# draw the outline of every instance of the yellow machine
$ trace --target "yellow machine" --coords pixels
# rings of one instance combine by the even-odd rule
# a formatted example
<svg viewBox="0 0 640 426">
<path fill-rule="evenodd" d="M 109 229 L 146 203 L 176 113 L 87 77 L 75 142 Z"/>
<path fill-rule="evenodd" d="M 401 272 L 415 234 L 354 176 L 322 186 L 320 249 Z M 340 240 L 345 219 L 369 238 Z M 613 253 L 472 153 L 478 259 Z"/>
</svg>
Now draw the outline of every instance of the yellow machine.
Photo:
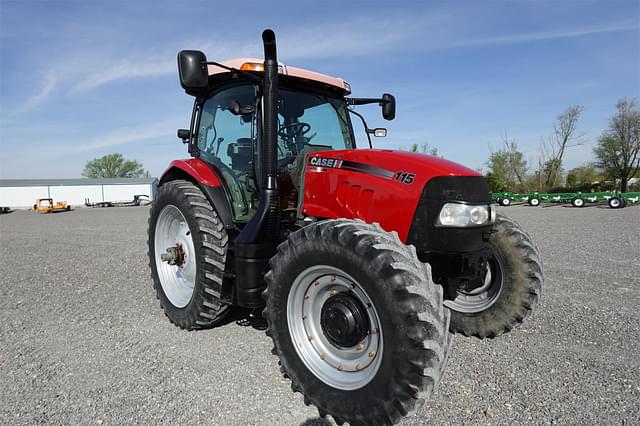
<svg viewBox="0 0 640 426">
<path fill-rule="evenodd" d="M 64 201 L 54 203 L 53 198 L 38 198 L 35 203 L 33 207 L 34 211 L 41 213 L 50 213 L 64 211 L 71 211 L 71 206 Z"/>
</svg>

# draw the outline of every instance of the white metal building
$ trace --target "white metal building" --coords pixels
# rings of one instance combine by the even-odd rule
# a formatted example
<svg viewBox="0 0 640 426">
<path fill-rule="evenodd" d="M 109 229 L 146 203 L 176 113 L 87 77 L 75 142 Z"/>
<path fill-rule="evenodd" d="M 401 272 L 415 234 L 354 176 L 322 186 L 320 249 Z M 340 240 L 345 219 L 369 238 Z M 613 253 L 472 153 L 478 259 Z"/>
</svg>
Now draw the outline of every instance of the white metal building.
<svg viewBox="0 0 640 426">
<path fill-rule="evenodd" d="M 53 198 L 54 202 L 64 201 L 73 206 L 84 205 L 86 199 L 93 203 L 107 201 L 131 201 L 135 195 L 146 195 L 153 199 L 157 188 L 158 180 L 154 178 L 118 178 L 114 179 L 52 179 L 0 180 L 0 207 L 29 208 L 33 206 L 37 198 Z"/>
</svg>

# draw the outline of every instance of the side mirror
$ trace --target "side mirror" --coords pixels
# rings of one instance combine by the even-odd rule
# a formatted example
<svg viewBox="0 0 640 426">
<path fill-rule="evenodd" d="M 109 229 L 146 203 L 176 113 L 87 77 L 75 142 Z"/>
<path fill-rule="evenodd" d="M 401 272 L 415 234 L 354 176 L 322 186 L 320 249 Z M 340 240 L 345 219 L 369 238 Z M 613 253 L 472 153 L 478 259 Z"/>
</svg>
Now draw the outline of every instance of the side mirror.
<svg viewBox="0 0 640 426">
<path fill-rule="evenodd" d="M 396 104 L 394 96 L 390 94 L 384 94 L 382 97 L 382 114 L 384 119 L 388 120 L 392 120 L 395 118 Z"/>
<path fill-rule="evenodd" d="M 187 143 L 189 141 L 190 137 L 190 130 L 188 129 L 179 129 L 178 128 L 177 133 L 178 138 L 182 139 L 183 143 Z"/>
<path fill-rule="evenodd" d="M 208 87 L 208 71 L 206 63 L 206 57 L 202 51 L 184 50 L 179 52 L 177 60 L 178 60 L 178 67 L 181 86 L 188 92 L 197 92 L 202 91 Z"/>
</svg>

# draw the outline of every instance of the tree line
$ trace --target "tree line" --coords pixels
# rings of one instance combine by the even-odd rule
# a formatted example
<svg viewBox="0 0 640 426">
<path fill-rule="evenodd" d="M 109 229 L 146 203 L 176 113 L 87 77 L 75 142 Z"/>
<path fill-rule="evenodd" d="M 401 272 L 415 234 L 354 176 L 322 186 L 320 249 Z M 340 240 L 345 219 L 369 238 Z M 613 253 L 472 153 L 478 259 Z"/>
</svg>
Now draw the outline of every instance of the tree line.
<svg viewBox="0 0 640 426">
<path fill-rule="evenodd" d="M 640 112 L 636 100 L 620 99 L 616 106 L 616 112 L 609 120 L 608 128 L 601 133 L 593 150 L 595 160 L 564 172 L 563 160 L 567 150 L 583 145 L 584 134 L 579 131 L 578 125 L 584 108 L 579 105 L 570 106 L 558 116 L 552 127 L 551 136 L 542 140 L 538 148 L 537 163 L 532 165 L 528 163 L 518 145 L 517 139 L 509 136 L 506 132 L 502 137 L 501 148 L 492 152 L 486 164 L 487 168 L 486 179 L 493 192 L 512 191 L 524 193 L 536 192 L 549 192 L 607 190 L 617 189 L 623 192 L 640 187 L 635 183 L 634 188 L 629 188 L 629 181 L 635 177 L 640 177 Z"/>
</svg>

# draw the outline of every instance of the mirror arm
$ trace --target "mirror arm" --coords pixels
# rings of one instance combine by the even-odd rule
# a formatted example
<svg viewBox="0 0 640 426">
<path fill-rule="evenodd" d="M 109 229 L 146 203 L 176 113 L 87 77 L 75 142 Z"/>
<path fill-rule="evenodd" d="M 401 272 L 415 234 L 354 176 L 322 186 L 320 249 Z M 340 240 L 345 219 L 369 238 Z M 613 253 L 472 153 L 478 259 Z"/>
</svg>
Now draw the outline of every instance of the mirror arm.
<svg viewBox="0 0 640 426">
<path fill-rule="evenodd" d="M 345 98 L 346 101 L 348 105 L 359 105 L 372 104 L 376 103 L 380 105 L 381 106 L 389 102 L 385 100 L 380 98 Z"/>
<path fill-rule="evenodd" d="M 349 108 L 347 108 L 347 110 L 360 118 L 365 129 L 365 132 L 367 136 L 370 150 L 371 149 L 373 149 L 370 134 L 370 129 L 369 129 L 365 120 L 363 116 L 354 110 Z"/>
</svg>

